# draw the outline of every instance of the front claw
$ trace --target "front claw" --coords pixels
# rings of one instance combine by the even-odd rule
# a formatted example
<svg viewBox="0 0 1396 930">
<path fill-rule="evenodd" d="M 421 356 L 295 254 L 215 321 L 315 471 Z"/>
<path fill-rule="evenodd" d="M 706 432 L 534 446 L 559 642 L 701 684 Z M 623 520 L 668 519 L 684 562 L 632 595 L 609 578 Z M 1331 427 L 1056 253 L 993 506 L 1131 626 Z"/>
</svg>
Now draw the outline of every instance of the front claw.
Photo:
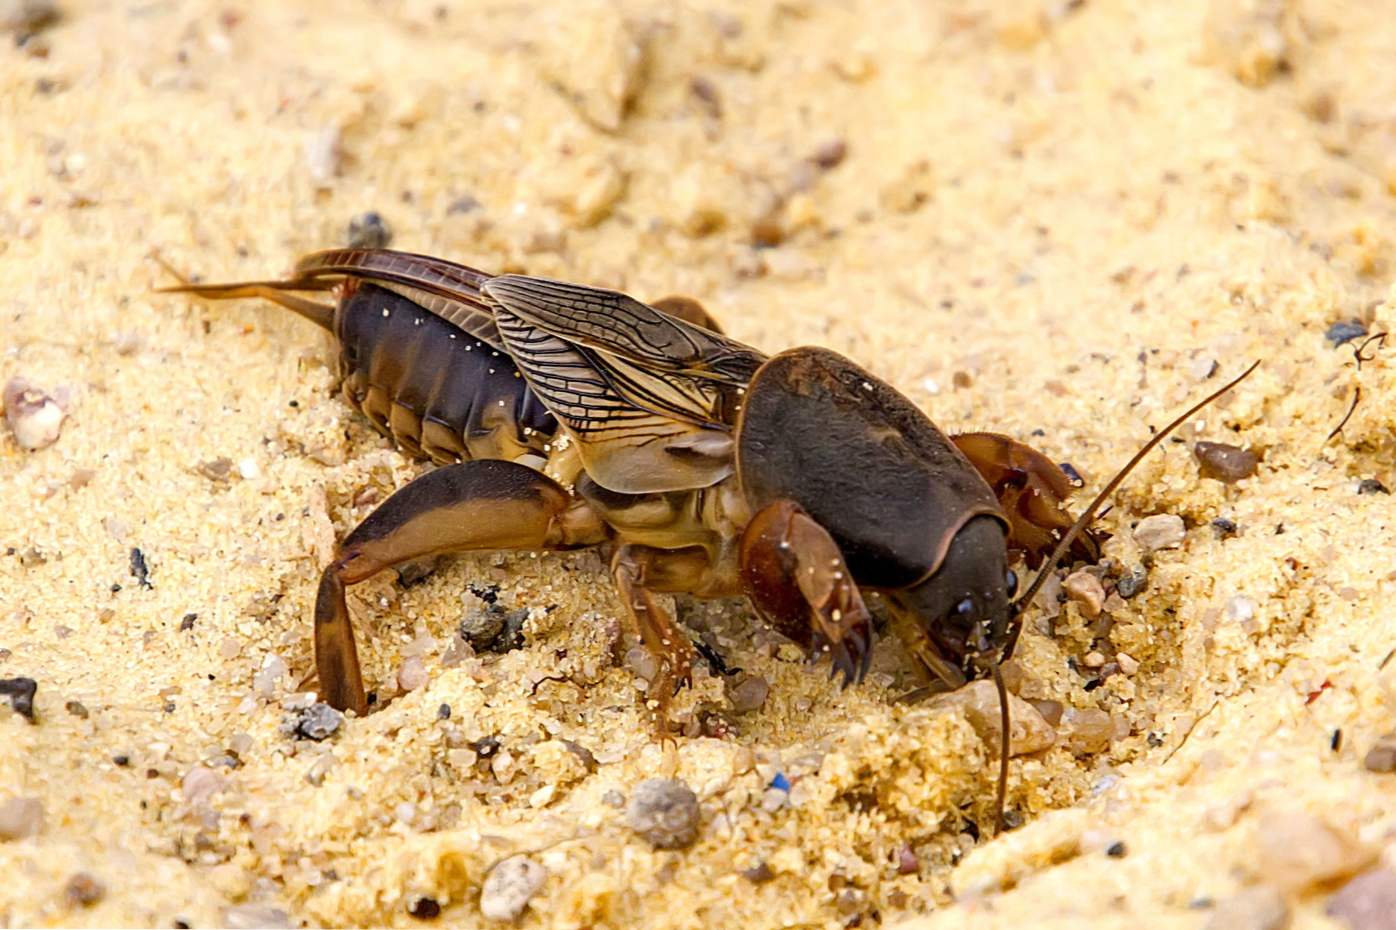
<svg viewBox="0 0 1396 930">
<path fill-rule="evenodd" d="M 749 523 L 741 542 L 741 567 L 744 589 L 750 599 L 781 633 L 804 645 L 813 658 L 828 653 L 831 659 L 831 678 L 842 671 L 845 688 L 864 679 L 870 665 L 873 639 L 871 616 L 837 545 L 827 531 L 793 501 L 779 500 L 762 509 Z"/>
</svg>

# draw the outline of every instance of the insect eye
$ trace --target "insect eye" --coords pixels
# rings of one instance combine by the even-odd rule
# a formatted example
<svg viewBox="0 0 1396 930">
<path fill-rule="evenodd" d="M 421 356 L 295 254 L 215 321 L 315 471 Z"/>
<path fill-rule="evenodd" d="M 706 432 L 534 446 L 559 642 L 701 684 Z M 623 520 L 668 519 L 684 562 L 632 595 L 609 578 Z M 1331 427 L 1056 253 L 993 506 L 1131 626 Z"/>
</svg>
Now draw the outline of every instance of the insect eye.
<svg viewBox="0 0 1396 930">
<path fill-rule="evenodd" d="M 1008 598 L 1011 599 L 1016 596 L 1018 589 L 1018 579 L 1015 571 L 1009 570 L 1006 575 L 1005 582 Z"/>
<path fill-rule="evenodd" d="M 974 601 L 970 598 L 966 597 L 956 604 L 954 610 L 957 616 L 964 618 L 970 617 L 974 611 Z"/>
</svg>

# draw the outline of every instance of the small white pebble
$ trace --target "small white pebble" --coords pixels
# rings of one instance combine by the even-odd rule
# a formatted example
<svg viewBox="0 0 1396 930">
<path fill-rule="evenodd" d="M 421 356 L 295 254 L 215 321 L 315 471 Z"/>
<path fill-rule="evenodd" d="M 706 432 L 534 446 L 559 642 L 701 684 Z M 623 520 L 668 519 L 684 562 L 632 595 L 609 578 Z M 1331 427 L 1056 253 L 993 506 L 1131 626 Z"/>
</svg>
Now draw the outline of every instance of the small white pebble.
<svg viewBox="0 0 1396 930">
<path fill-rule="evenodd" d="M 1146 553 L 1164 549 L 1176 548 L 1182 544 L 1187 532 L 1182 518 L 1173 514 L 1157 514 L 1145 518 L 1138 523 L 1133 532 L 1135 540 Z"/>
<path fill-rule="evenodd" d="M 1117 652 L 1116 657 L 1116 661 L 1120 668 L 1121 672 L 1127 675 L 1133 675 L 1139 669 L 1139 662 L 1129 654 L 1124 652 Z"/>
<path fill-rule="evenodd" d="M 1101 668 L 1105 663 L 1105 658 L 1103 654 L 1098 651 L 1093 650 L 1085 655 L 1082 660 L 1082 664 L 1089 668 Z"/>
<path fill-rule="evenodd" d="M 531 899 L 547 880 L 548 872 L 544 866 L 524 855 L 517 855 L 503 860 L 490 869 L 482 886 L 479 904 L 481 913 L 488 921 L 515 922 L 522 914 Z"/>
<path fill-rule="evenodd" d="M 320 187 L 328 187 L 339 172 L 342 159 L 341 133 L 338 127 L 330 126 L 321 129 L 305 141 L 305 164 L 312 180 Z"/>
<path fill-rule="evenodd" d="M 181 791 L 186 802 L 192 806 L 200 806 L 206 804 L 213 795 L 224 790 L 226 783 L 220 775 L 206 766 L 196 765 L 185 774 L 181 783 Z"/>
<path fill-rule="evenodd" d="M 247 457 L 240 460 L 237 464 L 237 469 L 240 476 L 246 480 L 253 480 L 261 476 L 261 468 L 253 457 Z"/>
<path fill-rule="evenodd" d="M 43 391 L 20 378 L 13 378 L 6 385 L 3 392 L 3 398 L 6 420 L 18 444 L 26 450 L 35 451 L 51 445 L 58 439 L 65 415 L 62 408 L 56 400 Z"/>
<path fill-rule="evenodd" d="M 429 675 L 421 655 L 415 655 L 408 658 L 401 664 L 397 676 L 398 685 L 405 691 L 413 691 L 425 685 L 429 679 Z"/>
<path fill-rule="evenodd" d="M 219 649 L 219 657 L 225 660 L 230 660 L 237 657 L 241 653 L 242 644 L 239 639 L 232 637 L 227 637 L 221 643 Z"/>
<path fill-rule="evenodd" d="M 1255 613 L 1255 603 L 1243 595 L 1235 595 L 1228 600 L 1225 607 L 1225 613 L 1228 620 L 1237 623 L 1245 623 L 1254 619 Z"/>
</svg>

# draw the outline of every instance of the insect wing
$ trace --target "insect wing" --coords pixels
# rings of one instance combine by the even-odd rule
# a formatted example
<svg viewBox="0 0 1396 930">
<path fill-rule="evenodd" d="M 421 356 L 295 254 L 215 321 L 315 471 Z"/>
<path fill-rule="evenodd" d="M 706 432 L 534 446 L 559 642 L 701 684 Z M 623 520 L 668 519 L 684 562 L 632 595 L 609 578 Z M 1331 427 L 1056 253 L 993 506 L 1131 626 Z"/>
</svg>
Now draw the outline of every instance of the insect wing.
<svg viewBox="0 0 1396 930">
<path fill-rule="evenodd" d="M 636 350 L 637 341 L 621 333 L 608 340 L 587 333 L 585 342 L 575 340 L 580 328 L 558 324 L 570 317 L 550 307 L 524 315 L 514 310 L 521 304 L 517 287 L 495 288 L 493 280 L 485 289 L 486 296 L 496 301 L 495 316 L 505 345 L 538 396 L 575 440 L 590 477 L 602 486 L 619 493 L 647 493 L 711 486 L 732 473 L 732 438 L 724 415 L 739 385 L 712 377 L 686 375 L 670 360 L 668 368 L 642 361 L 659 355 L 652 342 L 644 352 Z M 661 327 L 670 318 L 650 309 L 649 332 L 691 352 L 695 344 L 682 332 L 664 334 Z M 531 290 L 526 305 L 531 311 L 544 299 Z M 618 324 L 603 328 L 595 318 L 586 321 L 586 328 L 596 327 L 604 335 Z M 625 354 L 598 348 L 604 345 L 620 345 Z M 556 294 L 560 286 L 550 281 L 545 293 Z M 564 298 L 563 310 L 572 309 Z"/>
</svg>

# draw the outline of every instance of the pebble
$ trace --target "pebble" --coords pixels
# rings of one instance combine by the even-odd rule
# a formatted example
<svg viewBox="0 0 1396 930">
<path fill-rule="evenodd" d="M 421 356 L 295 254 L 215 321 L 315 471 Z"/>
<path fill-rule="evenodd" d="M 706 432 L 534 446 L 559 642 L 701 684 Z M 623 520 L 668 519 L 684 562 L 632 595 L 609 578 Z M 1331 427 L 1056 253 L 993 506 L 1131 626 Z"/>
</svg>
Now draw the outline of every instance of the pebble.
<svg viewBox="0 0 1396 930">
<path fill-rule="evenodd" d="M 1100 615 L 1106 596 L 1102 582 L 1095 574 L 1085 571 L 1078 571 L 1069 575 L 1063 582 L 1062 587 L 1072 601 L 1078 604 L 1083 615 L 1091 620 Z"/>
<path fill-rule="evenodd" d="M 828 140 L 817 147 L 810 157 L 810 161 L 822 170 L 829 170 L 841 164 L 847 156 L 848 146 L 844 139 L 835 137 Z"/>
<path fill-rule="evenodd" d="M 1367 328 L 1360 322 L 1356 320 L 1334 322 L 1326 331 L 1325 338 L 1336 348 L 1348 342 L 1364 337 L 1367 333 Z"/>
<path fill-rule="evenodd" d="M 516 855 L 503 860 L 491 868 L 485 879 L 481 890 L 479 906 L 483 916 L 491 921 L 514 922 L 521 916 L 529 901 L 546 882 L 548 875 L 547 868 L 525 855 Z"/>
<path fill-rule="evenodd" d="M 626 651 L 624 663 L 636 677 L 646 682 L 653 681 L 659 673 L 660 667 L 659 660 L 646 648 L 642 646 L 635 646 Z"/>
<path fill-rule="evenodd" d="M 441 909 L 439 902 L 434 898 L 423 896 L 411 898 L 406 908 L 410 916 L 422 920 L 429 920 L 434 919 L 440 915 Z"/>
<path fill-rule="evenodd" d="M 425 685 L 430 678 L 423 658 L 419 655 L 409 657 L 402 662 L 397 674 L 397 681 L 400 688 L 405 692 L 413 691 Z"/>
<path fill-rule="evenodd" d="M 37 723 L 34 711 L 34 699 L 37 689 L 37 683 L 33 678 L 25 677 L 16 677 L 7 679 L 0 679 L 0 697 L 8 697 L 13 710 L 33 723 Z"/>
<path fill-rule="evenodd" d="M 1396 771 L 1396 731 L 1380 737 L 1373 745 L 1364 758 L 1364 767 L 1369 771 L 1377 773 L 1390 773 Z"/>
<path fill-rule="evenodd" d="M 1121 576 L 1116 582 L 1115 588 L 1120 597 L 1126 600 L 1132 599 L 1147 588 L 1148 580 L 1148 571 L 1142 567 L 1132 568 L 1127 574 Z"/>
<path fill-rule="evenodd" d="M 13 32 L 21 36 L 32 34 L 57 22 L 61 15 L 59 8 L 52 0 L 0 0 L 0 29 Z"/>
<path fill-rule="evenodd" d="M 0 804 L 0 841 L 12 841 L 36 835 L 44 828 L 44 813 L 42 801 L 34 797 L 13 797 Z"/>
<path fill-rule="evenodd" d="M 287 664 L 279 655 L 272 653 L 265 657 L 259 670 L 253 676 L 253 689 L 260 697 L 271 698 L 274 694 L 277 686 L 280 681 L 289 671 Z"/>
<path fill-rule="evenodd" d="M 196 765 L 185 774 L 181 782 L 181 790 L 186 802 L 192 806 L 200 806 L 206 804 L 214 794 L 222 791 L 226 786 L 225 780 L 214 770 L 202 765 Z"/>
<path fill-rule="evenodd" d="M 1238 531 L 1238 526 L 1233 520 L 1223 517 L 1218 517 L 1211 520 L 1211 525 L 1218 539 L 1225 539 L 1236 535 Z"/>
<path fill-rule="evenodd" d="M 931 706 L 960 708 L 981 739 L 995 754 L 1001 742 L 1000 715 L 997 691 L 992 681 L 980 679 L 947 694 L 935 697 L 929 702 Z M 1010 738 L 1010 757 L 1016 756 L 1044 749 L 1056 743 L 1056 731 L 1046 720 L 1036 707 L 1010 692 L 1009 699 L 1011 731 Z"/>
<path fill-rule="evenodd" d="M 392 232 L 379 213 L 375 211 L 368 211 L 352 218 L 348 226 L 347 243 L 350 248 L 381 249 L 389 245 L 392 238 Z"/>
<path fill-rule="evenodd" d="M 1066 732 L 1067 743 L 1074 752 L 1085 753 L 1101 752 L 1109 748 L 1114 735 L 1114 721 L 1108 713 L 1097 708 L 1068 708 L 1063 712 L 1062 725 Z"/>
<path fill-rule="evenodd" d="M 1199 470 L 1202 477 L 1213 479 L 1226 483 L 1233 483 L 1256 475 L 1259 458 L 1253 451 L 1230 444 L 1200 441 L 1194 444 L 1194 454 L 1199 464 Z"/>
<path fill-rule="evenodd" d="M 335 177 L 339 174 L 343 156 L 341 131 L 337 126 L 326 126 L 307 138 L 305 146 L 305 166 L 312 180 L 318 186 L 324 188 L 330 186 Z"/>
<path fill-rule="evenodd" d="M 481 609 L 468 611 L 458 626 L 458 633 L 477 653 L 484 652 L 500 654 L 522 647 L 524 643 L 522 629 L 528 616 L 527 609 L 507 610 L 494 602 Z"/>
<path fill-rule="evenodd" d="M 255 905 L 246 904 L 227 907 L 223 911 L 223 926 L 232 930 L 288 930 L 292 926 L 289 915 L 285 910 L 265 905 Z"/>
<path fill-rule="evenodd" d="M 763 676 L 753 675 L 744 679 L 730 690 L 729 697 L 734 713 L 747 713 L 760 709 L 767 700 L 770 690 L 769 682 Z"/>
<path fill-rule="evenodd" d="M 1257 885 L 1219 902 L 1204 925 L 1204 930 L 1283 930 L 1288 926 L 1290 918 L 1289 907 L 1283 894 L 1272 885 Z"/>
<path fill-rule="evenodd" d="M 1357 494 L 1361 495 L 1384 494 L 1389 495 L 1390 491 L 1380 480 L 1373 478 L 1367 478 L 1360 481 L 1357 488 Z"/>
<path fill-rule="evenodd" d="M 1235 623 L 1247 623 L 1254 619 L 1255 613 L 1255 603 L 1243 595 L 1236 595 L 1229 598 L 1225 606 L 1225 614 L 1228 621 Z"/>
<path fill-rule="evenodd" d="M 89 907 L 95 904 L 105 896 L 106 890 L 104 884 L 87 872 L 80 872 L 74 874 L 65 885 L 64 896 L 71 905 L 77 907 Z"/>
<path fill-rule="evenodd" d="M 1372 853 L 1349 834 L 1337 829 L 1319 817 L 1301 810 L 1274 808 L 1262 815 L 1255 829 L 1256 862 L 1260 872 L 1283 888 L 1298 892 L 1320 883 L 1341 879 L 1358 871 L 1371 862 Z"/>
<path fill-rule="evenodd" d="M 655 778 L 643 781 L 636 787 L 626 811 L 626 824 L 657 849 L 680 849 L 691 845 L 697 838 L 700 810 L 697 795 L 680 780 Z"/>
<path fill-rule="evenodd" d="M 1351 930 L 1393 930 L 1396 926 L 1396 872 L 1388 868 L 1376 868 L 1354 877 L 1330 897 L 1325 908 L 1326 914 L 1345 922 Z"/>
<path fill-rule="evenodd" d="M 1115 658 L 1116 663 L 1118 664 L 1121 672 L 1126 675 L 1132 675 L 1139 670 L 1139 661 L 1127 653 L 1123 652 L 1117 652 Z"/>
<path fill-rule="evenodd" d="M 7 422 L 17 442 L 24 450 L 35 451 L 53 444 L 59 437 L 65 414 L 61 406 L 45 392 L 16 376 L 5 385 L 3 392 L 3 403 Z"/>
<path fill-rule="evenodd" d="M 1134 529 L 1133 536 L 1138 545 L 1148 553 L 1164 549 L 1176 548 L 1182 544 L 1186 531 L 1182 518 L 1173 514 L 1158 514 L 1141 519 Z"/>
<path fill-rule="evenodd" d="M 322 741 L 335 733 L 343 724 L 344 714 L 324 702 L 316 702 L 301 710 L 297 716 L 287 718 L 282 725 L 282 732 L 298 739 L 307 739 L 315 741 Z"/>
</svg>

